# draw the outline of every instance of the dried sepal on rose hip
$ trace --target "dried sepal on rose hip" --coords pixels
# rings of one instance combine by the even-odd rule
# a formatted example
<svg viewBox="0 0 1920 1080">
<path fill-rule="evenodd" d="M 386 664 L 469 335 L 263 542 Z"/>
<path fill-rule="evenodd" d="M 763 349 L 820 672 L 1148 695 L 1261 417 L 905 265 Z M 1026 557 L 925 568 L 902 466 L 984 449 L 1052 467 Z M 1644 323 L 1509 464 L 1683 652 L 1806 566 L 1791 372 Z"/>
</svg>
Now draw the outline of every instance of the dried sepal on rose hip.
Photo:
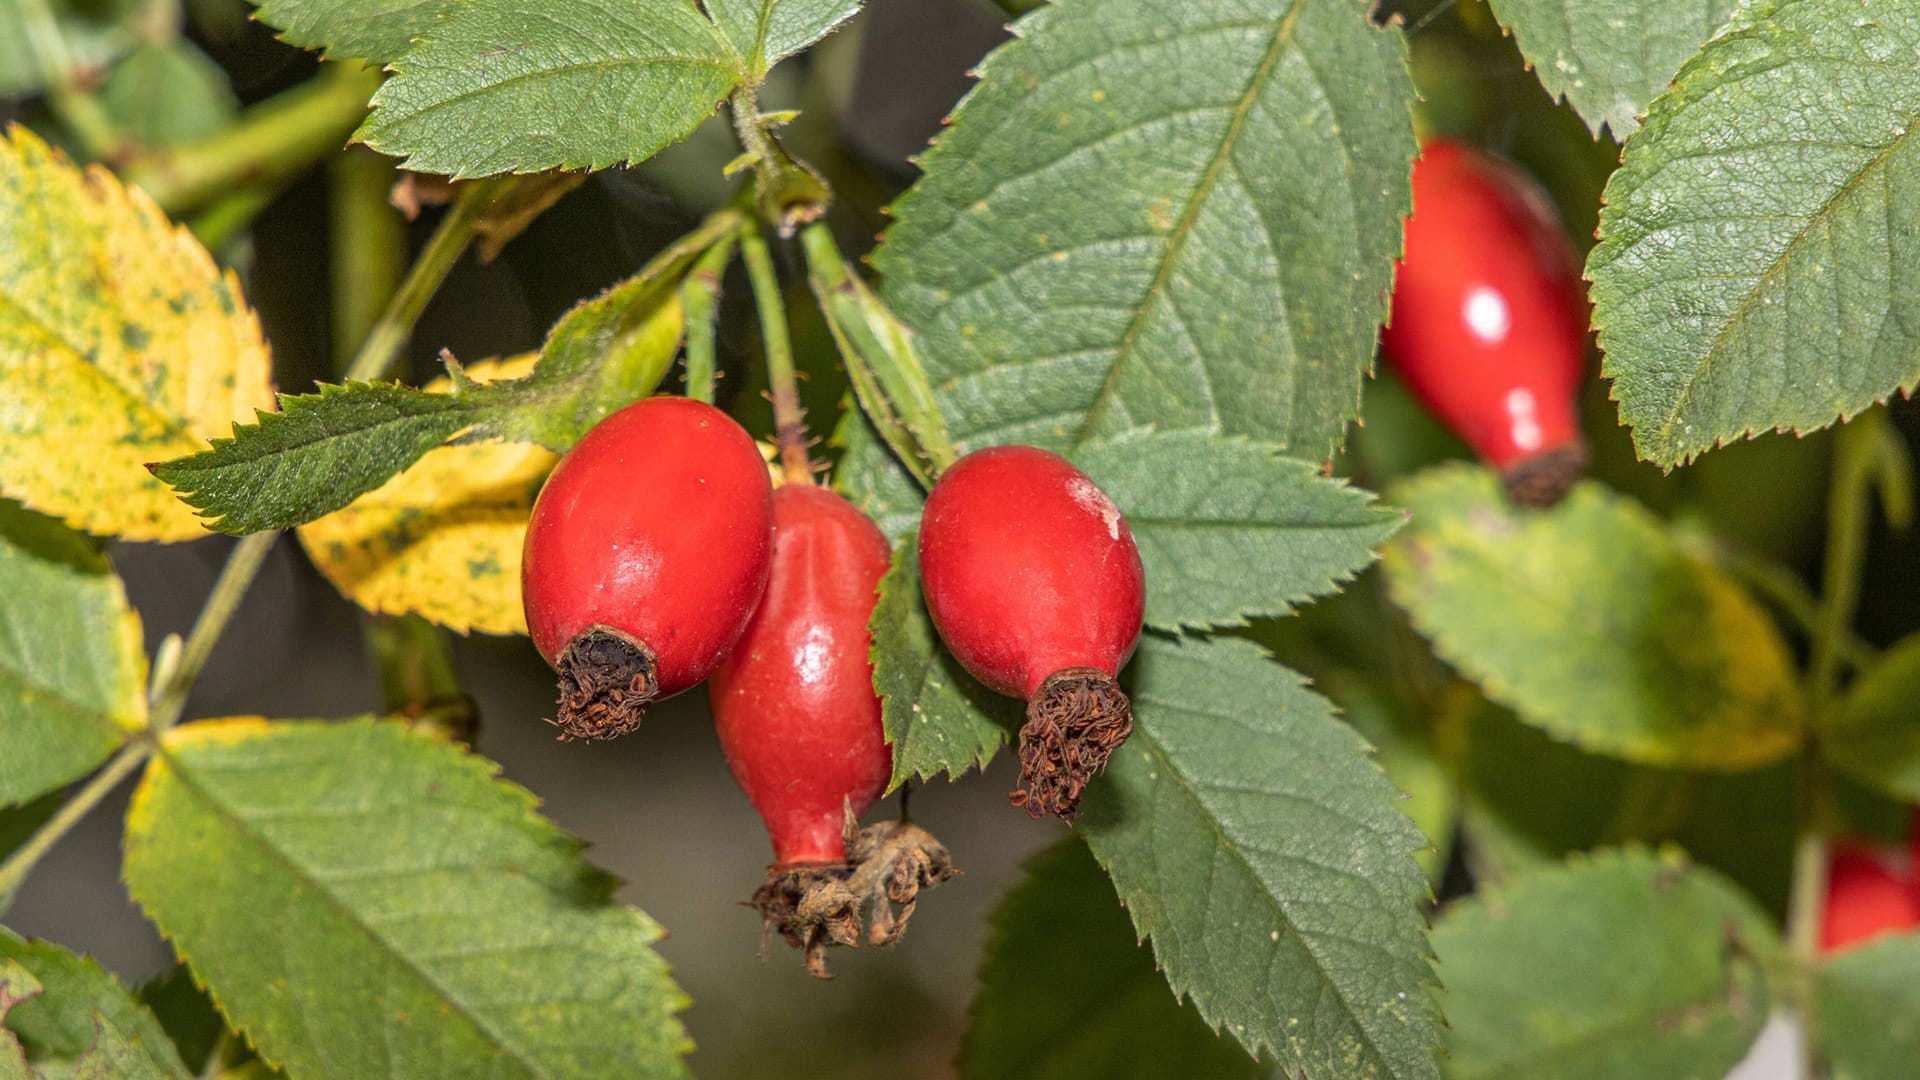
<svg viewBox="0 0 1920 1080">
<path fill-rule="evenodd" d="M 889 565 L 890 545 L 872 521 L 837 494 L 810 484 L 790 483 L 774 492 L 774 555 L 766 593 L 735 648 L 716 666 L 709 683 L 709 697 L 721 747 L 736 779 L 767 827 L 776 860 L 751 901 L 766 927 L 805 952 L 808 971 L 826 978 L 825 952 L 830 945 L 857 945 L 865 928 L 872 944 L 891 945 L 903 933 L 920 891 L 954 874 L 946 849 L 926 831 L 903 819 L 860 829 L 857 818 L 883 794 L 893 766 L 871 673 L 869 625 L 879 582 Z"/>
<path fill-rule="evenodd" d="M 1390 318 L 1382 339 L 1382 353 L 1420 402 L 1503 475 L 1511 499 L 1523 505 L 1548 506 L 1558 501 L 1583 471 L 1587 456 L 1574 407 L 1586 364 L 1589 317 L 1577 256 L 1545 193 L 1513 167 L 1457 141 L 1436 137 L 1426 142 L 1412 173 L 1412 213 L 1405 225 L 1405 253 L 1397 266 Z"/>
<path fill-rule="evenodd" d="M 1085 786 L 1133 729 L 1130 703 L 1115 681 L 1142 632 L 1145 591 L 1143 567 L 1128 522 L 1113 501 L 1080 470 L 1056 454 L 1026 446 L 1001 446 L 966 454 L 939 477 L 926 502 L 918 543 L 922 586 L 933 623 L 948 648 L 965 669 L 990 689 L 1029 702 L 1020 736 L 1021 788 L 1010 798 L 1036 818 L 1051 814 L 1071 821 Z"/>
<path fill-rule="evenodd" d="M 772 490 L 766 467 L 747 432 L 714 406 L 679 397 L 655 397 L 625 407 L 595 426 L 557 465 L 534 504 L 524 546 L 523 599 L 532 642 L 558 673 L 560 696 L 555 722 L 565 739 L 610 739 L 637 728 L 649 702 L 683 692 L 703 680 L 741 635 L 765 588 L 772 556 Z"/>
</svg>

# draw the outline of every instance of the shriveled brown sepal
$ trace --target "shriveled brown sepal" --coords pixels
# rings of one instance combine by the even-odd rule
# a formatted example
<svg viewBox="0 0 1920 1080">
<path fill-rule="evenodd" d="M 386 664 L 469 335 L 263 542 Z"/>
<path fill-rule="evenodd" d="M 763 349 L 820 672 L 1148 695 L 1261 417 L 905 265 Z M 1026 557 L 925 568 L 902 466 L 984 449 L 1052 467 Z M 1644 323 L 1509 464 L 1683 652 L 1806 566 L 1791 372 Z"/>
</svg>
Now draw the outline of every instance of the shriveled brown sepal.
<svg viewBox="0 0 1920 1080">
<path fill-rule="evenodd" d="M 561 741 L 613 739 L 636 729 L 644 719 L 646 706 L 658 695 L 657 657 L 648 645 L 617 629 L 596 624 L 572 639 L 557 663 L 559 696 L 557 717 L 550 722 L 561 729 Z"/>
<path fill-rule="evenodd" d="M 1027 719 L 1020 732 L 1021 788 L 1009 796 L 1012 806 L 1023 807 L 1036 819 L 1050 814 L 1071 822 L 1085 787 L 1132 732 L 1131 703 L 1111 675 L 1094 667 L 1068 668 L 1047 677 L 1028 704 Z"/>
<path fill-rule="evenodd" d="M 1588 452 L 1584 442 L 1577 441 L 1527 458 L 1503 471 L 1502 475 L 1508 498 L 1517 505 L 1541 509 L 1549 508 L 1558 503 L 1583 474 L 1588 461 Z"/>
<path fill-rule="evenodd" d="M 869 944 L 889 947 L 901 939 L 921 892 L 957 874 L 946 848 L 928 832 L 904 818 L 861 828 L 849 807 L 844 828 L 848 859 L 844 864 L 773 865 L 749 904 L 763 915 L 763 954 L 777 930 L 790 946 L 804 950 L 806 969 L 817 978 L 831 978 L 826 962 L 827 949 L 836 945 L 858 948 L 864 927 Z"/>
</svg>

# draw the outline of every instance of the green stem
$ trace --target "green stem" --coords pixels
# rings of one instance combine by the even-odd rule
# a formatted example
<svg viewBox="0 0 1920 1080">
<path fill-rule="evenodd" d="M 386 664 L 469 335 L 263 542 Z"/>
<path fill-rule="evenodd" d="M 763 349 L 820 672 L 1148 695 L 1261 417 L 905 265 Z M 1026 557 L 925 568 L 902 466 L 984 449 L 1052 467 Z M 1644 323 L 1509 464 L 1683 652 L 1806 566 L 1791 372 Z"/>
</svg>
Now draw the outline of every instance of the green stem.
<svg viewBox="0 0 1920 1080">
<path fill-rule="evenodd" d="M 1802 1044 L 1802 1077 L 1812 1080 L 1822 1075 L 1817 1044 L 1815 975 L 1830 860 L 1829 799 L 1824 772 L 1816 754 L 1807 754 L 1801 762 L 1800 807 L 1801 833 L 1796 845 L 1791 879 L 1786 940 L 1789 962 L 1788 993 L 1800 1021 Z"/>
<path fill-rule="evenodd" d="M 14 893 L 40 859 L 76 824 L 144 761 L 154 748 L 154 743 L 143 735 L 123 747 L 111 761 L 60 807 L 58 811 L 25 843 L 0 863 L 0 907 Z"/>
<path fill-rule="evenodd" d="M 418 616 L 368 615 L 362 619 L 368 651 L 379 673 L 386 712 L 406 718 L 416 730 L 427 730 L 444 737 L 469 743 L 477 732 L 478 716 L 473 700 L 464 693 L 454 668 L 448 632 Z"/>
<path fill-rule="evenodd" d="M 691 269 L 682 287 L 682 308 L 686 328 L 685 369 L 686 397 L 711 404 L 714 400 L 717 364 L 715 344 L 717 311 L 724 273 L 733 256 L 737 241 L 731 233 L 704 252 Z"/>
<path fill-rule="evenodd" d="M 49 0 L 17 0 L 17 7 L 26 37 L 41 67 L 48 105 L 91 157 L 108 160 L 116 155 L 125 143 L 118 127 L 95 97 L 80 87 L 73 60 Z"/>
<path fill-rule="evenodd" d="M 364 115 L 368 100 L 379 84 L 378 72 L 358 64 L 329 64 L 320 75 L 248 109 L 235 124 L 201 141 L 153 151 L 136 159 L 122 172 L 125 180 L 146 190 L 164 210 L 174 214 L 242 186 L 278 187 L 330 153 L 340 150 Z"/>
<path fill-rule="evenodd" d="M 189 694 L 202 672 L 227 624 L 235 612 L 278 536 L 274 531 L 245 536 L 233 548 L 187 639 L 169 679 L 154 687 L 148 727 L 157 734 L 165 731 L 178 721 Z"/>
<path fill-rule="evenodd" d="M 760 213 L 783 237 L 790 237 L 799 226 L 818 220 L 825 212 L 832 196 L 823 178 L 814 169 L 790 155 L 769 129 L 767 119 L 758 111 L 758 81 L 751 79 L 743 81 L 731 96 L 729 110 L 737 135 L 755 170 L 755 201 Z"/>
<path fill-rule="evenodd" d="M 1842 427 L 1836 442 L 1833 466 L 1834 474 L 1828 502 L 1828 526 L 1820 607 L 1813 633 L 1809 671 L 1809 696 L 1816 713 L 1827 707 L 1837 687 L 1842 644 L 1849 634 L 1859 597 L 1868 531 L 1880 429 L 1885 422 L 1885 409 L 1873 408 Z"/>
<path fill-rule="evenodd" d="M 764 339 L 771 402 L 775 421 L 775 439 L 787 483 L 808 484 L 813 482 L 804 410 L 800 403 L 783 297 L 773 266 L 769 247 L 757 221 L 747 220 L 739 230 L 742 257 L 747 268 Z"/>
<path fill-rule="evenodd" d="M 852 385 L 865 412 L 898 458 L 923 486 L 931 486 L 933 478 L 958 458 L 916 347 L 899 322 L 849 265 L 826 225 L 816 223 L 801 231 L 801 243 L 807 262 L 809 282 L 839 346 Z"/>
<path fill-rule="evenodd" d="M 203 246 L 218 254 L 225 245 L 248 226 L 281 194 L 282 187 L 275 185 L 247 187 L 219 197 L 209 203 L 188 220 L 188 227 Z"/>
<path fill-rule="evenodd" d="M 391 161 L 365 148 L 354 148 L 331 159 L 328 166 L 330 209 L 329 223 L 331 262 L 332 337 L 335 349 L 335 370 L 342 372 L 351 361 L 353 344 L 365 341 L 390 296 L 394 295 L 406 269 L 407 227 L 388 199 L 395 175 Z"/>
<path fill-rule="evenodd" d="M 373 326 L 344 376 L 347 381 L 365 381 L 383 376 L 404 347 L 419 316 L 473 239 L 473 228 L 494 200 L 516 179 L 510 175 L 482 181 L 464 189 L 443 218 L 378 321 Z"/>
</svg>

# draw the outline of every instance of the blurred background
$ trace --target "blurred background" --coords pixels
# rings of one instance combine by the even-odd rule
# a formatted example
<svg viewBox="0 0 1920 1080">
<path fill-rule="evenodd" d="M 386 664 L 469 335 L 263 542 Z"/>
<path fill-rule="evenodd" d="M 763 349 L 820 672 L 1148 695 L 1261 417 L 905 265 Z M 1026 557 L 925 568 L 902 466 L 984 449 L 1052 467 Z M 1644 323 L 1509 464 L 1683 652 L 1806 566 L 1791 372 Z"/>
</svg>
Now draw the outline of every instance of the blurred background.
<svg viewBox="0 0 1920 1080">
<path fill-rule="evenodd" d="M 482 718 L 476 748 L 540 797 L 553 820 L 591 843 L 590 857 L 627 882 L 621 895 L 669 929 L 662 949 L 694 1003 L 684 1018 L 699 1048 L 692 1064 L 702 1077 L 754 1076 L 776 1061 L 788 1077 L 939 1076 L 950 1070 L 989 913 L 1026 857 L 1064 832 L 1005 808 L 1013 773 L 1005 754 L 985 776 L 915 791 L 914 816 L 945 841 L 965 874 L 925 897 L 901 948 L 838 952 L 834 982 L 815 983 L 782 945 L 762 965 L 758 919 L 742 905 L 771 855 L 759 823 L 725 770 L 698 690 L 655 709 L 640 733 L 609 745 L 560 745 L 543 722 L 554 700 L 551 674 L 523 638 L 457 638 L 453 661 Z M 1479 742 L 1503 751 L 1451 766 L 1479 779 L 1480 864 L 1438 846 L 1433 874 L 1443 897 L 1528 859 L 1628 835 L 1679 838 L 1779 911 L 1785 899 L 1791 777 L 1782 769 L 1734 779 L 1656 778 L 1557 745 L 1475 700 L 1450 721 L 1500 736 Z M 969 85 L 968 69 L 1003 37 L 1007 11 L 985 0 L 869 0 L 866 13 L 801 59 L 778 68 L 763 104 L 802 111 L 787 133 L 791 149 L 827 174 L 839 196 L 831 220 L 844 248 L 863 252 L 886 225 L 881 208 L 914 178 L 912 161 Z M 719 170 L 738 150 L 718 121 L 642 167 L 594 174 L 488 264 L 468 255 L 418 323 L 405 378 L 416 385 L 435 374 L 441 347 L 470 360 L 531 350 L 568 306 L 625 276 L 729 195 Z M 259 192 L 249 203 L 189 220 L 242 278 L 274 349 L 278 386 L 293 392 L 334 376 L 366 323 L 337 293 L 355 275 L 396 275 L 431 230 L 436 210 L 411 223 L 347 196 L 395 181 L 383 159 L 359 149 Z M 1382 10 L 1406 20 L 1426 130 L 1455 133 L 1518 161 L 1552 194 L 1580 251 L 1591 245 L 1600 192 L 1619 150 L 1547 98 L 1481 2 L 1403 2 Z M 1756 559 L 1809 581 L 1817 575 L 1828 439 L 1768 437 L 1713 453 L 1670 477 L 1638 462 L 1597 377 L 1584 400 L 1596 476 L 1693 531 L 1703 550 Z M 343 716 L 380 708 L 381 686 L 368 661 L 362 621 L 284 538 L 196 690 L 187 715 Z M 194 47 L 198 74 L 122 89 L 156 131 L 191 139 L 247 106 L 315 77 L 314 57 L 276 41 L 241 0 L 73 0 L 77 19 Z M 7 916 L 10 927 L 87 952 L 134 982 L 164 974 L 173 960 L 118 882 L 121 793 L 41 864 Z M 1404 724 L 1367 679 L 1372 657 L 1405 630 L 1368 576 L 1341 597 L 1251 633 L 1315 678 L 1389 755 Z M 1425 463 L 1468 454 L 1386 377 L 1370 385 L 1362 426 L 1336 469 L 1376 491 Z M 114 556 L 154 643 L 187 630 L 231 543 L 216 538 L 174 546 L 115 545 Z M 1859 626 L 1881 644 L 1912 628 L 1919 565 L 1910 539 L 1888 535 L 1877 521 Z M 723 397 L 752 432 L 771 431 L 754 328 L 734 287 L 722 313 Z M 803 292 L 789 305 L 815 433 L 830 432 L 844 388 L 827 334 Z M 1605 806 L 1557 806 L 1552 777 L 1616 768 Z M 21 120 L 58 142 L 62 130 L 34 99 L 0 83 L 0 120 Z M 1892 835 L 1899 812 L 1856 798 L 1858 827 Z M 1896 401 L 1893 416 L 1910 443 L 1920 435 L 1920 411 Z M 1687 832 L 1708 818 L 1724 833 Z"/>
</svg>

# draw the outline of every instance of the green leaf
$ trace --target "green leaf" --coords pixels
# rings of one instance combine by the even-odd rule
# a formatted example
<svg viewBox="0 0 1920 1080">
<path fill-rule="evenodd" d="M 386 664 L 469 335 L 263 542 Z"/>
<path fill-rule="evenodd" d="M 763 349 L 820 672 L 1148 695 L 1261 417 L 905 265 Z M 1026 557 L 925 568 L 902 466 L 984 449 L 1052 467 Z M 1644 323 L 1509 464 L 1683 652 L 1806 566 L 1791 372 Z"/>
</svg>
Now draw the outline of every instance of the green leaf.
<svg viewBox="0 0 1920 1080">
<path fill-rule="evenodd" d="M 833 488 L 878 524 L 889 539 L 895 542 L 917 529 L 924 493 L 913 478 L 887 448 L 863 411 L 857 407 L 846 407 L 830 439 L 830 444 L 843 450 L 831 480 Z"/>
<path fill-rule="evenodd" d="M 1816 969 L 1815 994 L 1820 1048 L 1832 1080 L 1909 1080 L 1920 1057 L 1920 978 L 1920 934 L 1908 933 L 1882 937 L 1830 955 Z"/>
<path fill-rule="evenodd" d="M 138 1000 L 151 1012 L 171 1041 L 189 1070 L 198 1071 L 207 1063 L 226 1028 L 208 994 L 195 983 L 189 970 L 183 965 L 177 965 L 165 975 L 141 985 L 137 991 Z"/>
<path fill-rule="evenodd" d="M 1437 1077 L 1435 1011 L 1428 992 L 1434 982 L 1419 903 L 1430 894 L 1414 855 L 1427 841 L 1393 805 L 1398 795 L 1369 759 L 1361 737 L 1334 717 L 1332 707 L 1248 641 L 1174 639 L 1143 637 L 1130 673 L 1135 730 L 1087 792 L 1077 824 L 1112 879 L 1175 993 L 1190 997 L 1209 1024 L 1229 1030 L 1248 1050 L 1274 1056 L 1285 1073 L 1346 1079 Z"/>
<path fill-rule="evenodd" d="M 1641 457 L 1664 466 L 1683 464 L 1715 445 L 1771 429 L 1805 432 L 1851 415 L 1920 381 L 1920 324 L 1906 315 L 1920 306 L 1920 204 L 1909 179 L 1920 172 L 1920 6 L 1843 0 L 1771 0 L 1751 5 L 1731 29 L 1687 63 L 1624 149 L 1624 165 L 1607 184 L 1598 245 L 1587 261 L 1607 375 Z"/>
<path fill-rule="evenodd" d="M 1243 625 L 1249 616 L 1285 614 L 1306 600 L 1333 592 L 1374 560 L 1374 548 L 1395 532 L 1405 515 L 1373 505 L 1370 494 L 1319 475 L 1312 463 L 1281 457 L 1277 448 L 1201 431 L 1169 433 L 1141 432 L 1076 448 L 1072 459 L 1122 508 L 1140 550 L 1147 581 L 1146 623 L 1168 630 L 1211 625 Z"/>
<path fill-rule="evenodd" d="M 6 1010 L 5 1025 L 17 1036 L 30 1062 L 44 1070 L 50 1065 L 62 1066 L 62 1075 L 137 1078 L 190 1076 L 161 1026 L 124 986 L 92 960 L 80 957 L 50 943 L 30 942 L 0 927 L 0 960 L 17 962 L 42 986 L 43 992 Z"/>
<path fill-rule="evenodd" d="M 393 65 L 394 74 L 373 98 L 374 111 L 357 135 L 376 150 L 401 158 L 406 168 L 464 178 L 498 173 L 606 167 L 642 161 L 691 133 L 740 80 L 733 49 L 691 0 L 650 0 L 645 5 L 612 4 L 599 0 L 552 0 L 533 7 L 514 0 L 475 0 L 457 5 Z"/>
<path fill-rule="evenodd" d="M 1718 1080 L 1740 1061 L 1766 1021 L 1770 998 L 1763 967 L 1779 949 L 1771 925 L 1746 897 L 1716 873 L 1690 865 L 1680 853 L 1633 849 L 1601 853 L 1451 905 L 1436 926 L 1432 939 L 1447 984 L 1441 999 L 1449 1029 L 1449 1077 L 1459 1080 L 1506 1078 L 1589 1080 Z"/>
<path fill-rule="evenodd" d="M 433 393 L 390 384 L 323 385 L 316 395 L 282 395 L 279 413 L 259 413 L 257 424 L 235 427 L 232 439 L 215 440 L 211 450 L 154 466 L 152 470 L 221 531 L 238 534 L 300 526 L 346 507 L 461 432 L 465 441 L 494 439 L 534 442 L 563 453 L 606 415 L 651 393 L 671 365 L 684 329 L 678 283 L 697 256 L 737 220 L 722 213 L 659 254 L 635 276 L 572 308 L 550 331 L 535 369 L 527 377 L 476 385 L 456 379 L 456 393 Z"/>
<path fill-rule="evenodd" d="M 282 39 L 304 48 L 322 51 L 330 59 L 362 59 L 377 67 L 389 65 L 406 53 L 414 39 L 432 27 L 440 13 L 453 6 L 453 0 L 259 0 L 258 19 L 282 31 Z"/>
<path fill-rule="evenodd" d="M 757 81 L 780 60 L 816 42 L 859 11 L 862 0 L 703 0 L 705 10 L 743 60 L 746 76 Z"/>
<path fill-rule="evenodd" d="M 105 759 L 146 721 L 145 663 L 139 619 L 129 606 L 121 580 L 87 539 L 52 520 L 0 498 L 0 642 L 0 802 L 0 806 L 25 801 L 82 776 Z"/>
<path fill-rule="evenodd" d="M 133 16 L 144 8 L 143 0 L 47 0 L 73 64 L 82 69 L 103 68 L 136 43 L 130 24 Z M 17 97 L 37 93 L 46 86 L 46 72 L 20 0 L 0 4 L 0 97 Z"/>
<path fill-rule="evenodd" d="M 1720 770 L 1750 769 L 1787 756 L 1798 746 L 1803 708 L 1787 646 L 1757 603 L 1720 570 L 1687 557 L 1662 525 L 1642 508 L 1594 483 L 1584 483 L 1550 512 L 1515 509 L 1502 498 L 1496 477 L 1484 469 L 1457 465 L 1434 468 L 1389 494 L 1413 513 L 1412 523 L 1385 550 L 1383 563 L 1392 594 L 1439 654 L 1525 720 L 1586 749 L 1645 764 Z"/>
<path fill-rule="evenodd" d="M 1620 140 L 1633 133 L 1654 96 L 1667 88 L 1679 67 L 1725 24 L 1739 0 L 1634 0 L 1605 4 L 1571 0 L 1490 0 L 1495 16 L 1508 31 L 1548 92 L 1557 99 L 1565 99 L 1597 137 L 1603 124 Z"/>
<path fill-rule="evenodd" d="M 1054 845 L 1026 863 L 1026 876 L 996 910 L 959 1059 L 961 1076 L 986 1080 L 1077 1080 L 1088 1077 L 1123 1080 L 1256 1078 L 1269 1072 L 1232 1042 L 1211 1031 L 1192 1008 L 1182 1006 L 1156 970 L 1150 953 L 1141 946 L 1105 875 L 1079 842 L 1069 839 Z"/>
<path fill-rule="evenodd" d="M 17 1037 L 3 1024 L 9 1012 L 20 1003 L 42 993 L 43 988 L 30 972 L 13 960 L 0 961 L 0 1080 L 37 1080 L 26 1062 L 24 1051 Z"/>
<path fill-rule="evenodd" d="M 258 412 L 256 425 L 235 426 L 232 438 L 214 439 L 210 450 L 153 466 L 151 471 L 206 517 L 210 527 L 235 535 L 292 527 L 341 509 L 472 424 L 489 403 L 484 396 L 430 394 L 389 383 L 324 384 L 316 394 L 281 395 L 279 412 Z"/>
<path fill-rule="evenodd" d="M 1020 703 L 982 687 L 940 646 L 920 589 L 916 536 L 911 533 L 896 546 L 890 569 L 878 586 L 879 598 L 871 618 L 874 685 L 883 702 L 883 726 L 895 760 L 889 791 L 911 778 L 929 779 L 944 771 L 956 779 L 972 766 L 984 767 L 1021 720 Z"/>
<path fill-rule="evenodd" d="M 923 179 L 896 204 L 896 223 L 875 255 L 889 305 L 917 332 L 952 435 L 963 449 L 1015 441 L 1057 449 L 1139 427 L 1202 428 L 1250 436 L 1315 462 L 1331 456 L 1357 411 L 1409 205 L 1409 163 L 1415 152 L 1401 33 L 1373 26 L 1360 0 L 1190 0 L 1062 0 L 1031 12 L 980 67 L 980 81 L 922 163 Z"/>
<path fill-rule="evenodd" d="M 224 70 L 191 43 L 175 39 L 141 45 L 113 67 L 98 94 L 101 105 L 130 140 L 147 147 L 168 146 L 209 136 L 223 129 L 237 114 L 240 106 Z"/>
<path fill-rule="evenodd" d="M 1851 686 L 1839 707 L 1823 717 L 1822 746 L 1835 764 L 1858 779 L 1895 798 L 1920 804 L 1920 721 L 1916 720 L 1914 702 L 1920 698 L 1920 633 L 1904 639 L 1887 652 Z"/>
<path fill-rule="evenodd" d="M 613 902 L 614 881 L 579 858 L 580 845 L 539 816 L 529 792 L 496 779 L 492 763 L 389 722 L 362 720 L 336 723 L 242 720 L 195 723 L 171 730 L 128 811 L 125 876 L 131 892 L 262 1057 L 301 1077 L 681 1076 L 687 1042 L 674 1015 L 686 1002 L 651 947 L 662 932 L 646 915 Z"/>
</svg>

